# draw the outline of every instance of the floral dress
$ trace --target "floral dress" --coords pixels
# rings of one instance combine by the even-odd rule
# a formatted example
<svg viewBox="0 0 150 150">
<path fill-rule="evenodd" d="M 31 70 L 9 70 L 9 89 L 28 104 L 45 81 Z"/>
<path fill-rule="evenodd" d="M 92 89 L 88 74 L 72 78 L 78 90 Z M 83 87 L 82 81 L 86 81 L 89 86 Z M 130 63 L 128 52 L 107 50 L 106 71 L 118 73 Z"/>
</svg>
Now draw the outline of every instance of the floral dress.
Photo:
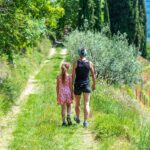
<svg viewBox="0 0 150 150">
<path fill-rule="evenodd" d="M 66 104 L 71 104 L 72 102 L 71 92 L 70 85 L 72 85 L 72 79 L 71 75 L 67 75 L 65 81 L 65 83 L 62 83 L 62 79 L 61 76 L 58 76 L 57 78 L 57 82 L 58 94 L 57 92 L 58 96 L 57 94 L 57 100 L 58 104 L 63 105 L 61 104 L 68 103 Z"/>
</svg>

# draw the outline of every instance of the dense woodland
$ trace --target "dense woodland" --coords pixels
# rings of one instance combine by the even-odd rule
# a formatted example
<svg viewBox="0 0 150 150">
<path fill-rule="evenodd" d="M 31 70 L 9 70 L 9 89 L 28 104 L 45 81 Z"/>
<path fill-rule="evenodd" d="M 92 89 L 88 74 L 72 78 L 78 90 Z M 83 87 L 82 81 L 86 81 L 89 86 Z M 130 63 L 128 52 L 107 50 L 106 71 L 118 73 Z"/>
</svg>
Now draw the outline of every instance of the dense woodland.
<svg viewBox="0 0 150 150">
<path fill-rule="evenodd" d="M 74 29 L 78 28 L 79 30 L 83 30 L 87 29 L 95 31 L 100 31 L 104 25 L 109 25 L 110 29 L 110 34 L 112 35 L 117 33 L 118 31 L 122 33 L 127 33 L 129 42 L 130 44 L 134 43 L 141 52 L 142 56 L 146 57 L 147 53 L 146 52 L 146 22 L 145 5 L 144 0 L 124 0 L 120 2 L 121 1 L 115 0 L 116 1 L 108 0 L 76 0 L 75 2 L 72 0 L 67 0 L 63 1 L 60 1 L 61 6 L 66 10 L 64 15 L 59 25 L 62 27 L 66 26 L 66 25 Z"/>
</svg>

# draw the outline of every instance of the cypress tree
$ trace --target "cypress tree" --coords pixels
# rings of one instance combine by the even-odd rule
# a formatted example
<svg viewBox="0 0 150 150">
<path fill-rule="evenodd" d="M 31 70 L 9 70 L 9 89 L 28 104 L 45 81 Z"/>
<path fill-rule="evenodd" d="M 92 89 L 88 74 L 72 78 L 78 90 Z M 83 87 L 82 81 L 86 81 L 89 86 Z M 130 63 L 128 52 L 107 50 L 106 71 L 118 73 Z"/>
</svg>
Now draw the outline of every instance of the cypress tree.
<svg viewBox="0 0 150 150">
<path fill-rule="evenodd" d="M 107 0 L 105 1 L 104 10 L 104 23 L 109 25 L 110 27 L 110 18 L 109 13 L 108 4 Z"/>
<path fill-rule="evenodd" d="M 133 31 L 133 39 L 130 41 L 132 42 L 137 46 L 140 51 L 142 56 L 145 57 L 146 57 L 147 54 L 146 49 L 146 16 L 145 5 L 144 0 L 134 0 L 132 10 L 133 8 L 133 12 L 132 14 L 134 18 L 133 20 L 134 28 L 132 31 Z"/>
<path fill-rule="evenodd" d="M 111 32 L 113 33 L 117 33 L 119 31 L 122 33 L 126 32 L 127 34 L 133 31 L 132 30 L 131 28 L 133 27 L 132 23 L 133 17 L 132 19 L 132 14 L 129 3 L 129 0 L 108 0 L 108 4 L 110 17 L 110 24 Z M 130 40 L 130 35 L 129 38 Z M 132 33 L 131 34 L 132 36 Z"/>
<path fill-rule="evenodd" d="M 139 47 L 143 57 L 146 57 L 147 56 L 146 47 L 146 34 L 147 36 L 146 27 L 146 15 L 145 4 L 144 0 L 139 0 L 138 4 L 139 2 L 139 8 L 138 6 L 139 12 L 139 28 L 140 30 L 138 31 L 139 35 L 138 38 L 139 36 Z"/>
<path fill-rule="evenodd" d="M 86 11 L 87 9 L 88 11 L 88 2 L 85 0 L 79 0 L 79 8 L 78 21 L 78 26 L 79 30 L 85 29 L 84 28 L 85 19 L 88 19 L 88 15 Z"/>
<path fill-rule="evenodd" d="M 79 6 L 78 21 L 78 29 L 81 30 L 89 29 L 90 30 L 95 30 L 99 31 L 101 26 L 100 21 L 100 1 L 98 0 L 79 0 Z"/>
<path fill-rule="evenodd" d="M 111 32 L 116 34 L 119 30 L 122 33 L 127 33 L 127 36 L 130 44 L 133 43 L 138 47 L 142 54 L 142 56 L 146 57 L 146 22 L 145 7 L 144 0 L 108 0 L 108 4 L 110 17 L 110 24 Z"/>
<path fill-rule="evenodd" d="M 95 19 L 94 30 L 100 31 L 101 27 L 101 19 L 100 21 L 101 13 L 100 4 L 100 0 L 94 0 L 95 5 L 95 9 L 94 13 Z"/>
</svg>

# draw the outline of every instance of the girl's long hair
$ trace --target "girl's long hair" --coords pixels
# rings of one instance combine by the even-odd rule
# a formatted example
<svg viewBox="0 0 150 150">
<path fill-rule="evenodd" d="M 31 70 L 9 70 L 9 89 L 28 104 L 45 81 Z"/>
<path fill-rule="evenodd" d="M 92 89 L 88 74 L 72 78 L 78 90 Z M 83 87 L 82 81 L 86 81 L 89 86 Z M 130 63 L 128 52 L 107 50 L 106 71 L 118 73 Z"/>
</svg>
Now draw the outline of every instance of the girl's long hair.
<svg viewBox="0 0 150 150">
<path fill-rule="evenodd" d="M 65 83 L 66 77 L 66 69 L 63 65 L 61 68 L 62 81 L 63 85 Z"/>
<path fill-rule="evenodd" d="M 69 68 L 69 64 L 67 63 L 63 63 L 61 66 L 61 73 L 62 79 L 62 83 L 65 84 L 67 72 Z"/>
</svg>

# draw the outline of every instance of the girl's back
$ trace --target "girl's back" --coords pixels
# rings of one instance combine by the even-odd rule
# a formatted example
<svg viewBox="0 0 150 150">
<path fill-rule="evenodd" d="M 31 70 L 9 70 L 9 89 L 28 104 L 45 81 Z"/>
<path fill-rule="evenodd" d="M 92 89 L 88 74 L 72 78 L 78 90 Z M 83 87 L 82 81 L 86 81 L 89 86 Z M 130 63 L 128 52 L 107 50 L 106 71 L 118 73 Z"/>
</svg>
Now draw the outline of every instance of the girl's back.
<svg viewBox="0 0 150 150">
<path fill-rule="evenodd" d="M 65 78 L 65 81 L 62 80 L 62 76 L 61 75 L 57 77 L 58 87 L 58 103 L 60 104 L 67 103 L 71 103 L 72 102 L 71 93 L 72 78 L 71 75 L 67 75 Z"/>
</svg>

